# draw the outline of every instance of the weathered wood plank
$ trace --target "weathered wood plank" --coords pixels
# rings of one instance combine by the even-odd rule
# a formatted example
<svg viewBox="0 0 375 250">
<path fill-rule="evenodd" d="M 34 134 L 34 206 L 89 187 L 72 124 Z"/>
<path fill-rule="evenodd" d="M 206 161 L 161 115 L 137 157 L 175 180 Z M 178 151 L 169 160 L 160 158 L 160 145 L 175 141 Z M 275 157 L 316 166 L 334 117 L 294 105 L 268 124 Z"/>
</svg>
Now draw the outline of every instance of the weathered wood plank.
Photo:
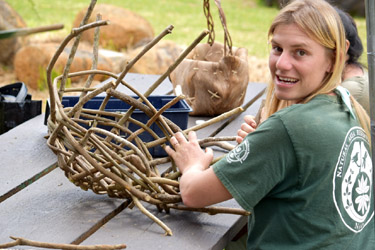
<svg viewBox="0 0 375 250">
<path fill-rule="evenodd" d="M 149 210 L 171 228 L 174 236 L 164 236 L 163 231 L 157 224 L 152 222 L 137 209 L 131 210 L 127 209 L 123 211 L 94 234 L 81 244 L 87 245 L 92 244 L 118 244 L 122 243 L 127 244 L 128 248 L 133 250 L 154 249 L 177 249 L 181 250 L 202 249 L 223 249 L 227 243 L 242 227 L 246 223 L 246 218 L 237 215 L 225 214 L 209 215 L 196 212 L 185 212 L 171 209 L 170 214 L 156 212 L 158 211 L 150 205 L 145 205 Z M 239 206 L 233 200 L 220 204 L 224 206 L 237 207 Z"/>
<path fill-rule="evenodd" d="M 10 235 L 41 241 L 60 243 L 71 243 L 94 227 L 114 210 L 118 208 L 123 201 L 95 194 L 90 191 L 85 192 L 72 184 L 65 177 L 62 171 L 56 169 L 46 177 L 41 179 L 14 196 L 1 203 L 0 216 L 0 242 L 7 242 Z M 245 222 L 238 215 L 222 214 L 212 216 L 202 213 L 171 210 L 170 214 L 157 211 L 156 207 L 148 204 L 144 204 L 149 210 L 172 229 L 174 236 L 168 237 L 163 235 L 164 231 L 155 223 L 136 208 L 124 210 L 101 228 L 82 244 L 103 244 L 132 243 L 132 249 L 174 249 L 178 247 L 184 249 L 210 249 L 214 246 L 222 247 L 239 229 Z M 233 200 L 222 205 L 233 207 L 237 205 Z M 233 226 L 232 232 L 227 230 Z"/>
<path fill-rule="evenodd" d="M 101 196 L 89 191 L 85 192 L 71 183 L 60 169 L 56 169 L 15 195 L 0 203 L 0 242 L 9 242 L 9 235 L 41 241 L 60 243 L 69 243 L 74 240 L 80 235 L 89 229 L 119 206 L 124 200 L 113 199 L 106 196 Z"/>
<path fill-rule="evenodd" d="M 0 136 L 0 172 L 0 198 L 18 186 L 22 189 L 32 182 L 27 180 L 34 176 L 42 175 L 45 170 L 56 162 L 56 157 L 53 153 L 47 146 L 45 137 L 47 134 L 47 127 L 43 125 L 44 114 L 42 114 L 8 131 Z"/>
<path fill-rule="evenodd" d="M 61 243 L 82 242 L 82 244 L 111 244 L 126 243 L 130 249 L 222 249 L 226 244 L 240 229 L 246 221 L 244 217 L 227 214 L 221 214 L 213 216 L 196 212 L 185 212 L 172 209 L 169 215 L 164 212 L 158 212 L 156 208 L 149 204 L 144 204 L 146 208 L 170 227 L 174 234 L 171 238 L 163 235 L 164 231 L 155 223 L 136 208 L 131 210 L 126 208 L 126 201 L 98 195 L 90 191 L 84 191 L 70 183 L 59 168 L 55 169 L 53 165 L 57 158 L 47 146 L 45 137 L 48 128 L 43 124 L 44 114 L 22 124 L 0 136 L 0 172 L 0 239 L 1 243 L 9 242 L 9 235 L 27 238 L 34 240 Z M 125 79 L 143 93 L 157 80 L 159 76 L 133 74 L 128 74 Z M 260 104 L 259 100 L 218 134 L 234 136 L 243 120 L 243 116 L 248 113 L 255 115 Z M 248 101 L 266 86 L 264 84 L 250 83 L 246 95 Z M 164 95 L 172 88 L 171 84 L 167 78 L 155 91 L 154 95 Z M 198 131 L 198 137 L 205 137 L 221 125 L 224 121 Z M 210 118 L 200 117 L 189 117 L 189 126 L 195 125 L 196 120 Z M 233 207 L 238 206 L 236 202 L 232 200 L 221 205 Z"/>
</svg>

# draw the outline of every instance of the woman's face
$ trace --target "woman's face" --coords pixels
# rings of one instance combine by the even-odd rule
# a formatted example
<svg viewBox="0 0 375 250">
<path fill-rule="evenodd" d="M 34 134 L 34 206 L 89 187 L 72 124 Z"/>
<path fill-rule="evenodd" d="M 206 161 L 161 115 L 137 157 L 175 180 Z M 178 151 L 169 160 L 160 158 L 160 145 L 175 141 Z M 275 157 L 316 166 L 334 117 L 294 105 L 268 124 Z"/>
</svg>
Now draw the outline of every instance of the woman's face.
<svg viewBox="0 0 375 250">
<path fill-rule="evenodd" d="M 332 69 L 332 60 L 328 55 L 328 50 L 323 46 L 312 39 L 295 24 L 282 24 L 277 26 L 273 33 L 273 37 L 271 41 L 272 48 L 269 58 L 269 66 L 275 86 L 275 93 L 278 98 L 284 100 L 289 100 L 297 103 L 320 87 L 325 76 Z"/>
</svg>

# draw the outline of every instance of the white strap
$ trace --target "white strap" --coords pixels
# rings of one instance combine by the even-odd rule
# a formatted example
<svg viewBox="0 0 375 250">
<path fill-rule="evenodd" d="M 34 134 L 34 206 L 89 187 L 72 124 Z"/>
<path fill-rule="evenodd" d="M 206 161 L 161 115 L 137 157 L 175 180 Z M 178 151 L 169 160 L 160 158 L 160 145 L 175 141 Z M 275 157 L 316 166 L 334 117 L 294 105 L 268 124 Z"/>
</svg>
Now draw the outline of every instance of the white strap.
<svg viewBox="0 0 375 250">
<path fill-rule="evenodd" d="M 341 97 L 341 98 L 348 109 L 351 115 L 355 120 L 356 118 L 356 117 L 353 111 L 350 99 L 350 92 L 345 88 L 341 86 L 338 86 L 336 89 L 339 93 Z"/>
</svg>

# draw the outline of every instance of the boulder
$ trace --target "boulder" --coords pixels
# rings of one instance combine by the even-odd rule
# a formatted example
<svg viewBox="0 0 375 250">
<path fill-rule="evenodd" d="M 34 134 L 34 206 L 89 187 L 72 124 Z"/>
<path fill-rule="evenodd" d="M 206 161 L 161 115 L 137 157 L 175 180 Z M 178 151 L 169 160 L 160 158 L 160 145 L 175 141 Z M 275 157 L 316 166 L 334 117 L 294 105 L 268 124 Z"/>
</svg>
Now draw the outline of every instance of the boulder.
<svg viewBox="0 0 375 250">
<path fill-rule="evenodd" d="M 46 88 L 46 69 L 51 59 L 59 46 L 59 44 L 53 43 L 43 43 L 39 44 L 32 44 L 22 47 L 16 54 L 14 60 L 14 68 L 17 79 L 25 83 L 30 88 L 36 90 Z M 70 68 L 70 72 L 76 72 L 91 69 L 92 63 L 92 51 L 82 49 L 78 49 Z M 61 75 L 62 73 L 70 53 L 70 48 L 66 48 L 60 56 L 54 67 L 52 74 L 56 76 Z M 112 64 L 108 59 L 99 56 L 98 65 L 98 69 L 104 70 L 112 72 Z M 78 82 L 83 80 L 88 77 L 86 76 L 77 77 L 71 78 L 72 82 Z M 106 79 L 108 77 L 101 75 L 96 75 L 95 80 L 101 81 Z"/>
<path fill-rule="evenodd" d="M 10 30 L 20 28 L 25 28 L 26 24 L 20 15 L 4 0 L 0 0 L 0 31 L 6 30 Z M 10 37 L 12 38 L 0 39 L 0 63 L 7 65 L 11 65 L 16 51 L 20 48 L 21 44 L 21 39 L 23 38 L 17 37 Z"/>
<path fill-rule="evenodd" d="M 119 51 L 137 46 L 140 44 L 150 41 L 154 36 L 154 32 L 150 23 L 143 17 L 127 9 L 107 4 L 97 4 L 94 9 L 89 20 L 89 23 L 95 21 L 98 13 L 102 14 L 102 20 L 109 20 L 111 24 L 101 27 L 100 36 L 100 40 L 99 42 L 102 47 L 107 49 Z M 84 32 L 81 39 L 93 43 L 94 35 L 94 28 Z M 75 27 L 79 26 L 87 10 L 84 9 L 76 15 L 73 25 Z"/>
<path fill-rule="evenodd" d="M 271 77 L 268 64 L 268 59 L 256 58 L 258 57 L 252 56 L 248 56 L 249 79 L 249 82 L 268 83 L 271 79 Z"/>
<path fill-rule="evenodd" d="M 167 71 L 168 67 L 174 63 L 183 50 L 184 49 L 172 41 L 166 40 L 162 40 L 157 44 L 142 57 L 129 71 L 133 73 L 150 74 L 159 74 L 159 75 L 163 74 Z M 143 47 L 138 47 L 138 48 L 131 50 L 126 53 L 126 57 L 128 58 L 124 63 L 131 60 L 140 53 Z M 121 66 L 122 70 L 125 66 L 125 63 Z"/>
</svg>

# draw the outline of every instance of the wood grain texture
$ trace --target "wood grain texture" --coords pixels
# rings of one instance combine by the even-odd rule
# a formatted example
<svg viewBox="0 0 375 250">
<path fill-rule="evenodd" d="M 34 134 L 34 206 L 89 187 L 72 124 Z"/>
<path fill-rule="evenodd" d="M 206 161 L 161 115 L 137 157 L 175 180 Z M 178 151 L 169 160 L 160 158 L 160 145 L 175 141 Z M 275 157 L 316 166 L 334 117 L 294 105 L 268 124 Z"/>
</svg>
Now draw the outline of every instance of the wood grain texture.
<svg viewBox="0 0 375 250">
<path fill-rule="evenodd" d="M 164 230 L 137 209 L 128 209 L 126 200 L 109 198 L 105 195 L 97 195 L 90 191 L 84 191 L 74 185 L 64 176 L 64 172 L 54 166 L 57 159 L 51 150 L 46 145 L 47 128 L 44 124 L 44 113 L 22 124 L 0 136 L 0 243 L 10 242 L 9 236 L 22 237 L 32 240 L 56 243 L 80 243 L 84 245 L 101 244 L 126 244 L 129 249 L 223 249 L 226 245 L 246 223 L 246 218 L 237 215 L 227 214 L 210 215 L 196 212 L 180 211 L 171 209 L 170 213 L 160 212 L 153 205 L 143 204 L 147 209 L 170 227 L 173 232 L 173 236 L 163 236 Z M 145 91 L 157 80 L 159 76 L 148 75 L 128 74 L 124 79 L 139 90 Z M 233 136 L 243 121 L 243 115 L 248 114 L 255 115 L 260 105 L 260 98 L 246 112 L 242 114 L 220 132 L 217 136 Z M 245 100 L 249 100 L 265 88 L 266 84 L 254 83 L 249 83 Z M 169 80 L 165 80 L 154 92 L 155 95 L 163 95 L 169 92 L 172 86 Z M 198 137 L 205 137 L 220 126 L 224 121 L 198 131 Z M 195 125 L 197 120 L 206 120 L 210 117 L 197 117 L 189 116 L 188 128 Z M 239 208 L 234 199 L 219 205 Z"/>
</svg>

